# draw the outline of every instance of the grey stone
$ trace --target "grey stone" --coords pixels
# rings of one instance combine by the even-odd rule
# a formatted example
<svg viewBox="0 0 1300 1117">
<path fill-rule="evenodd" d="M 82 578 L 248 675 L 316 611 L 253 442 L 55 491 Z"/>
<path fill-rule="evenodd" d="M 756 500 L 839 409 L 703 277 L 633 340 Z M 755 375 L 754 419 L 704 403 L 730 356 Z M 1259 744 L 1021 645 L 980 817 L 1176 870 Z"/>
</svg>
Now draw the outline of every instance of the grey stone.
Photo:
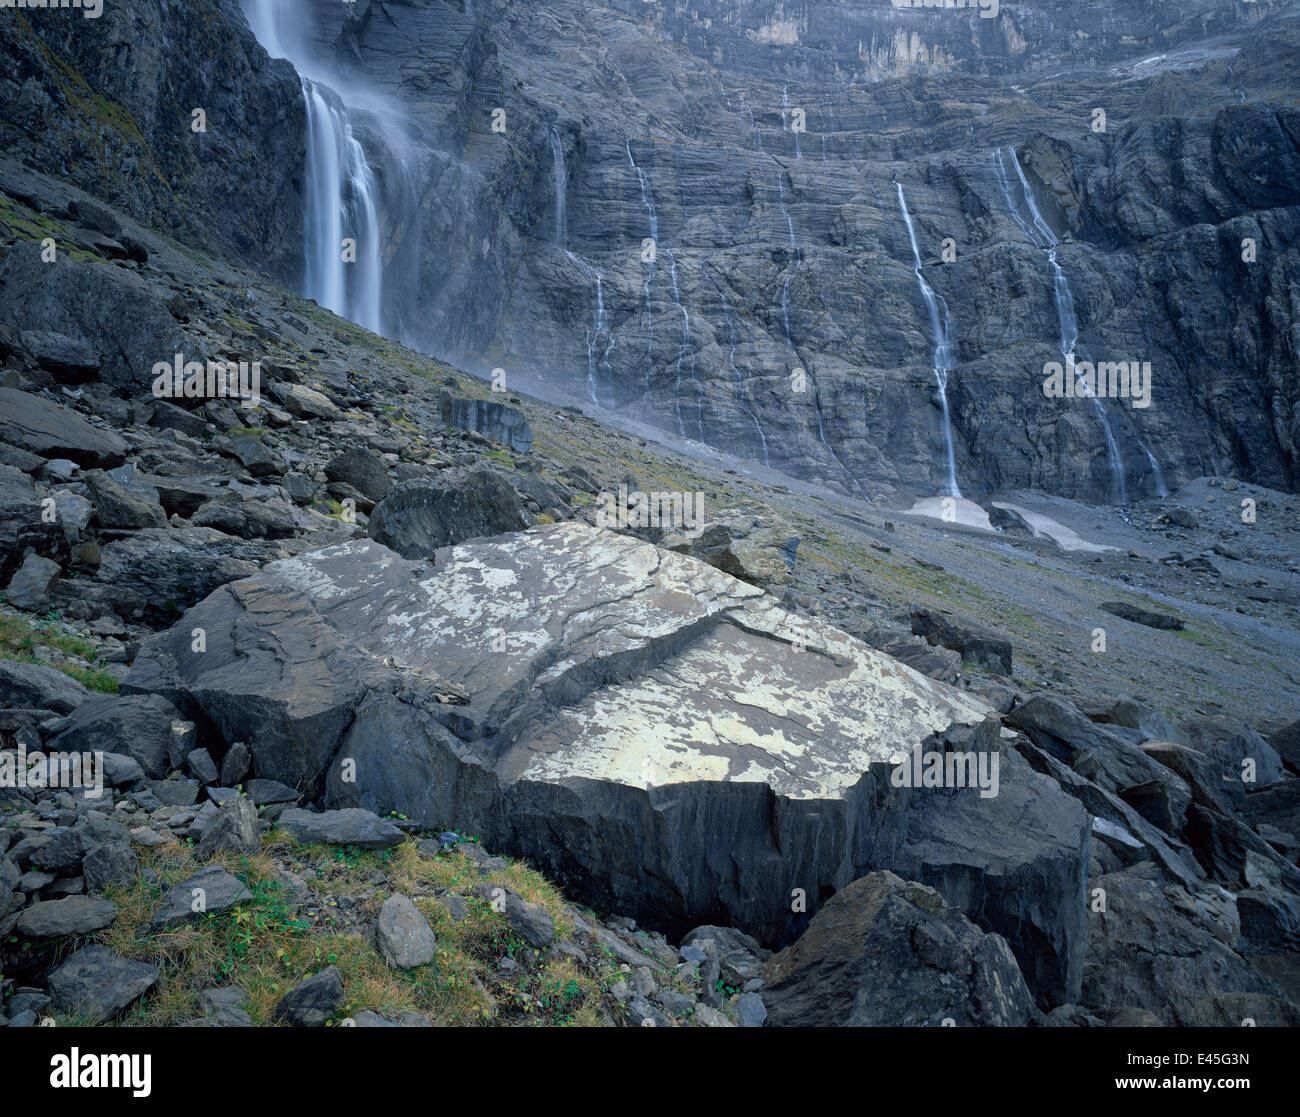
<svg viewBox="0 0 1300 1117">
<path fill-rule="evenodd" d="M 166 927 L 226 911 L 252 897 L 251 891 L 237 878 L 218 866 L 210 866 L 171 888 L 152 920 L 153 927 Z"/>
<path fill-rule="evenodd" d="M 193 778 L 201 785 L 208 785 L 217 783 L 219 776 L 217 768 L 209 752 L 205 749 L 199 748 L 190 751 L 186 758 L 186 769 Z"/>
<path fill-rule="evenodd" d="M 138 859 L 128 844 L 121 842 L 105 842 L 91 848 L 85 855 L 82 867 L 87 892 L 101 892 L 110 885 L 127 885 L 135 879 L 138 868 Z"/>
<path fill-rule="evenodd" d="M 298 841 L 306 843 L 317 842 L 333 845 L 352 845 L 365 849 L 387 849 L 402 843 L 405 839 L 404 832 L 390 822 L 365 809 L 351 808 L 314 813 L 291 807 L 279 816 L 278 825 Z"/>
<path fill-rule="evenodd" d="M 109 901 L 74 894 L 65 898 L 34 903 L 24 909 L 19 917 L 17 926 L 20 933 L 32 938 L 58 937 L 74 934 L 86 934 L 106 928 L 116 920 L 119 908 Z"/>
<path fill-rule="evenodd" d="M 160 970 L 153 965 L 124 958 L 101 944 L 90 944 L 75 952 L 52 969 L 46 977 L 53 1005 L 60 1012 L 84 1015 L 95 1021 L 107 1020 L 118 1014 L 152 987 L 160 977 Z"/>
<path fill-rule="evenodd" d="M 375 506 L 367 528 L 370 536 L 407 559 L 427 559 L 439 548 L 474 538 L 493 536 L 525 527 L 517 494 L 498 471 L 487 466 L 472 469 L 447 471 L 428 481 L 410 482 L 399 487 Z"/>
<path fill-rule="evenodd" d="M 35 613 L 45 612 L 49 607 L 52 589 L 62 571 L 56 562 L 36 554 L 29 554 L 10 580 L 6 590 L 6 602 L 23 611 Z"/>
<path fill-rule="evenodd" d="M 344 989 L 341 975 L 335 966 L 329 966 L 306 980 L 287 993 L 278 1003 L 274 1011 L 275 1018 L 300 1027 L 321 1026 L 335 1015 L 343 1003 Z"/>
<path fill-rule="evenodd" d="M 204 859 L 215 856 L 218 852 L 256 853 L 261 845 L 257 811 L 250 799 L 237 795 L 219 807 L 214 820 L 206 829 L 197 847 L 197 854 Z"/>
<path fill-rule="evenodd" d="M 233 788 L 243 781 L 251 767 L 251 753 L 243 742 L 236 742 L 230 746 L 222 760 L 220 771 L 220 783 L 227 788 Z"/>
<path fill-rule="evenodd" d="M 553 941 L 555 932 L 552 919 L 540 905 L 526 901 L 506 885 L 492 882 L 480 882 L 470 892 L 477 898 L 489 901 L 499 911 L 503 905 L 506 919 L 525 942 L 538 949 L 545 948 Z"/>
<path fill-rule="evenodd" d="M 61 714 L 69 714 L 92 695 L 80 682 L 54 669 L 37 664 L 0 659 L 0 701 L 6 706 L 26 706 L 52 710 Z"/>
<path fill-rule="evenodd" d="M 425 917 L 405 895 L 395 894 L 385 901 L 379 912 L 376 935 L 378 947 L 389 965 L 399 969 L 410 969 L 427 963 L 434 957 L 436 944 L 435 937 Z"/>
<path fill-rule="evenodd" d="M 959 1026 L 1024 1026 L 1033 1018 L 1034 1002 L 1004 938 L 985 933 L 951 907 L 932 889 L 881 870 L 858 880 L 838 892 L 815 915 L 807 931 L 793 945 L 773 956 L 764 969 L 765 993 L 742 993 L 735 1005 L 743 1025 L 763 1022 L 764 1008 L 772 1026 L 940 1025 L 949 1017 Z"/>
</svg>

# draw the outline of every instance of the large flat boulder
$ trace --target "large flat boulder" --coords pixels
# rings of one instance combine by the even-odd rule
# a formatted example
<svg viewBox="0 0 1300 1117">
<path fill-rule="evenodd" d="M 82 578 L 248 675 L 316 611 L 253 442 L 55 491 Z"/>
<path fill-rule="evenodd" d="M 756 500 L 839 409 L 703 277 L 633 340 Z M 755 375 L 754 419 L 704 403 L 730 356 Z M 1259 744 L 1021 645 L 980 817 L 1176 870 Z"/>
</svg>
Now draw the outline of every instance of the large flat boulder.
<svg viewBox="0 0 1300 1117">
<path fill-rule="evenodd" d="M 85 467 L 113 467 L 121 464 L 128 449 L 127 444 L 115 433 L 92 425 L 74 412 L 39 396 L 16 389 L 0 388 L 0 440 L 46 458 L 67 458 Z"/>
<path fill-rule="evenodd" d="M 947 788 L 941 797 L 982 833 L 973 837 L 955 827 L 923 849 L 915 831 L 940 789 L 895 786 L 890 776 L 901 754 L 964 728 L 991 749 L 981 700 L 933 681 L 818 620 L 794 617 L 760 590 L 704 563 L 633 538 L 570 522 L 440 550 L 430 561 L 407 561 L 372 540 L 358 540 L 273 563 L 256 576 L 220 589 L 142 647 L 123 690 L 159 692 L 231 741 L 248 741 L 255 773 L 315 794 L 323 784 L 326 807 L 400 813 L 423 827 L 472 829 L 493 849 L 526 857 L 573 894 L 600 909 L 623 911 L 679 934 L 701 923 L 731 924 L 772 944 L 802 928 L 792 896 L 805 895 L 811 909 L 831 891 L 901 856 L 933 873 L 932 884 L 988 931 L 1000 923 L 1048 1003 L 1076 987 L 1089 830 L 1079 806 L 1023 764 L 1010 764 L 994 794 Z M 208 633 L 203 654 L 189 650 L 196 626 Z M 1025 816 L 1019 840 L 994 850 Z"/>
</svg>

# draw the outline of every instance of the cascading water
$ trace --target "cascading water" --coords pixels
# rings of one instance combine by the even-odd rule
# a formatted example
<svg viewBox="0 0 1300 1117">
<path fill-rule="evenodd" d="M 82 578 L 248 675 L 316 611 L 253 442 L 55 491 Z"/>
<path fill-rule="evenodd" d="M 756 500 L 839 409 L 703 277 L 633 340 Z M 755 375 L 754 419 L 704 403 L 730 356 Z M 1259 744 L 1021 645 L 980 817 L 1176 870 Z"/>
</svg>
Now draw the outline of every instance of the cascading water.
<svg viewBox="0 0 1300 1117">
<path fill-rule="evenodd" d="M 801 161 L 802 157 L 798 130 L 794 128 L 792 123 L 787 120 L 787 116 L 792 113 L 788 95 L 788 85 L 783 87 L 782 98 L 783 111 L 782 112 L 783 128 L 791 131 L 794 139 L 797 160 Z"/>
<path fill-rule="evenodd" d="M 710 280 L 718 294 L 729 336 L 729 347 L 727 364 L 735 383 L 735 398 L 754 424 L 759 440 L 763 466 L 770 465 L 767 442 L 758 417 L 746 398 L 743 379 L 735 363 L 736 339 L 734 323 L 727 300 L 717 280 L 710 276 Z"/>
<path fill-rule="evenodd" d="M 597 391 L 598 373 L 603 373 L 608 379 L 612 372 L 609 356 L 615 347 L 615 338 L 609 327 L 603 298 L 602 273 L 598 270 L 594 270 L 594 278 L 596 293 L 596 311 L 593 326 L 588 332 L 587 344 L 588 352 L 588 387 L 592 403 L 599 406 Z M 599 341 L 603 333 L 606 339 L 605 349 L 598 355 Z"/>
<path fill-rule="evenodd" d="M 934 341 L 933 370 L 939 394 L 944 436 L 947 496 L 962 497 L 956 478 L 955 456 L 947 394 L 948 374 L 952 367 L 952 358 L 949 340 L 949 316 L 946 302 L 932 290 L 922 272 L 922 264 L 913 224 L 906 204 L 902 183 L 896 183 L 898 198 L 914 258 L 916 279 L 929 314 Z"/>
<path fill-rule="evenodd" d="M 1169 496 L 1169 492 L 1165 483 L 1162 471 L 1157 460 L 1144 443 L 1139 440 L 1139 445 L 1145 454 L 1152 471 L 1156 489 L 1156 495 L 1162 499 Z"/>
<path fill-rule="evenodd" d="M 553 125 L 550 129 L 550 140 L 553 162 L 555 204 L 555 237 L 557 246 L 564 250 L 567 244 L 567 171 L 562 144 L 557 130 Z"/>
<path fill-rule="evenodd" d="M 1106 409 L 1075 369 L 1075 353 L 1078 337 L 1078 329 L 1071 289 L 1057 258 L 1058 239 L 1042 217 L 1013 146 L 1010 155 L 1030 221 L 1023 218 L 1013 197 L 1010 181 L 1000 149 L 995 149 L 993 161 L 1009 212 L 1031 243 L 1045 251 L 1053 276 L 1053 295 L 1057 311 L 1060 330 L 1060 347 L 1067 373 L 1073 373 L 1080 393 L 1088 397 L 1101 424 L 1106 445 L 1108 466 L 1111 474 L 1111 503 L 1126 503 L 1127 497 L 1124 466 Z M 1147 455 L 1152 465 L 1158 489 L 1164 489 L 1163 479 L 1153 456 L 1148 451 Z"/>
<path fill-rule="evenodd" d="M 383 273 L 378 185 L 361 143 L 356 139 L 345 106 L 330 87 L 301 73 L 311 62 L 286 4 L 273 0 L 246 0 L 246 13 L 251 29 L 269 56 L 288 59 L 299 70 L 307 116 L 306 193 L 304 212 L 305 249 L 304 296 L 376 333 L 381 333 Z"/>
<path fill-rule="evenodd" d="M 637 175 L 643 204 L 647 212 L 652 249 L 646 261 L 646 275 L 644 286 L 647 326 L 646 392 L 650 387 L 650 375 L 653 359 L 653 314 L 651 296 L 651 288 L 655 275 L 655 262 L 657 254 L 658 236 L 658 226 L 657 213 L 647 177 L 633 157 L 629 139 L 625 142 L 630 165 Z"/>
<path fill-rule="evenodd" d="M 700 443 L 705 442 L 703 422 L 703 392 L 696 373 L 694 349 L 688 313 L 681 301 L 678 284 L 677 265 L 674 251 L 669 251 L 671 286 L 674 302 L 682 317 L 682 332 L 676 364 L 676 373 L 674 385 L 674 408 L 680 435 L 686 437 L 684 424 L 681 411 L 681 387 L 682 365 L 684 359 L 689 359 L 690 376 L 695 385 L 697 396 L 697 419 Z"/>
</svg>

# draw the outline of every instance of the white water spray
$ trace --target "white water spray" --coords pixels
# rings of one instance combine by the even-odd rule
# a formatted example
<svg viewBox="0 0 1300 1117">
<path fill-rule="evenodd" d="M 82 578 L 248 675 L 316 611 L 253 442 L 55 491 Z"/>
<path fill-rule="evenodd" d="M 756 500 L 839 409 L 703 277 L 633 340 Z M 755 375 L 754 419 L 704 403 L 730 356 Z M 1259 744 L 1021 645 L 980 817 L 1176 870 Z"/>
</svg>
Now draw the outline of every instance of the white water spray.
<svg viewBox="0 0 1300 1117">
<path fill-rule="evenodd" d="M 1078 337 L 1077 319 L 1070 287 L 1057 258 L 1058 239 L 1041 215 L 1014 148 L 1010 147 L 1010 156 L 1030 220 L 1025 222 L 1013 197 L 1009 179 L 1000 149 L 994 150 L 994 163 L 1007 206 L 1016 223 L 1035 246 L 1044 249 L 1053 274 L 1053 292 L 1060 330 L 1060 348 L 1067 370 L 1075 371 L 1075 353 Z M 1105 407 L 1090 389 L 1086 380 L 1075 372 L 1076 381 L 1080 394 L 1088 397 L 1101 424 L 1106 445 L 1108 466 L 1111 474 L 1111 503 L 1125 503 L 1127 499 L 1125 475 L 1122 458 Z M 1155 460 L 1148 451 L 1148 457 L 1153 465 L 1158 488 L 1163 488 L 1163 479 Z"/>
<path fill-rule="evenodd" d="M 671 286 L 675 305 L 682 315 L 682 333 L 677 357 L 674 387 L 674 408 L 680 435 L 686 437 L 680 402 L 682 367 L 684 358 L 689 360 L 689 370 L 690 376 L 695 385 L 697 397 L 697 422 L 700 442 L 705 443 L 703 420 L 703 393 L 696 374 L 694 348 L 688 312 L 681 301 L 678 284 L 677 265 L 674 251 L 669 251 Z"/>
<path fill-rule="evenodd" d="M 326 83 L 305 77 L 303 69 L 314 65 L 290 8 L 276 0 L 247 0 L 246 14 L 251 31 L 268 55 L 290 61 L 298 69 L 307 115 L 307 160 L 305 166 L 303 295 L 375 333 L 382 333 L 383 268 L 381 247 L 380 190 L 342 101 Z"/>
<path fill-rule="evenodd" d="M 788 85 L 783 87 L 782 100 L 783 109 L 782 114 L 783 128 L 791 131 L 794 139 L 797 160 L 801 161 L 802 157 L 798 130 L 794 129 L 793 123 L 787 120 L 787 116 L 792 113 L 788 95 Z"/>
<path fill-rule="evenodd" d="M 383 271 L 377 182 L 342 101 L 325 83 L 305 77 L 301 71 L 312 63 L 287 4 L 273 0 L 247 0 L 246 13 L 250 27 L 268 55 L 289 60 L 299 70 L 307 117 L 304 223 L 305 262 L 303 295 L 376 333 L 382 333 L 382 299 Z"/>
<path fill-rule="evenodd" d="M 763 465 L 769 466 L 769 453 L 766 438 L 757 415 L 746 398 L 743 378 L 735 362 L 736 338 L 734 323 L 727 300 L 717 280 L 709 276 L 718 294 L 729 335 L 729 347 L 727 363 L 735 384 L 735 398 L 753 422 L 759 439 Z"/>
<path fill-rule="evenodd" d="M 952 356 L 949 341 L 949 316 L 946 302 L 934 292 L 922 274 L 922 263 L 914 228 L 906 203 L 902 183 L 896 183 L 898 199 L 908 234 L 915 265 L 914 272 L 929 315 L 934 343 L 933 370 L 939 393 L 944 439 L 947 495 L 960 498 L 962 494 L 957 484 L 954 447 L 947 393 L 948 374 L 952 367 Z"/>
<path fill-rule="evenodd" d="M 555 204 L 555 236 L 557 246 L 564 250 L 567 244 L 567 168 L 565 162 L 563 148 L 558 131 L 553 125 L 550 129 L 550 140 L 553 162 Z"/>
</svg>

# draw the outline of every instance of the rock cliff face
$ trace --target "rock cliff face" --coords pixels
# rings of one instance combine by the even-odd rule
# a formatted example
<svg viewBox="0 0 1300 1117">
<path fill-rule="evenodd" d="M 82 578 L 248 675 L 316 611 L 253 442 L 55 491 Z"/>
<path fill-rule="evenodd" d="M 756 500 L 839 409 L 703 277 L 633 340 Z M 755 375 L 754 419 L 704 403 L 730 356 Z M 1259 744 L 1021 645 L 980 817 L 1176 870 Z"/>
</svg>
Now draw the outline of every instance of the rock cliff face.
<svg viewBox="0 0 1300 1117">
<path fill-rule="evenodd" d="M 145 224 L 197 246 L 252 263 L 279 281 L 297 282 L 302 270 L 302 182 L 305 136 L 300 85 L 289 66 L 268 59 L 248 29 L 236 0 L 207 0 L 197 5 L 165 0 L 126 4 L 106 3 L 99 19 L 87 19 L 77 10 L 7 10 L 0 52 L 0 147 L 37 169 L 75 184 Z"/>
<path fill-rule="evenodd" d="M 618 409 L 675 433 L 862 497 L 946 490 L 945 403 L 957 483 L 972 493 L 1027 486 L 1101 502 L 1155 494 L 1200 474 L 1221 473 L 1288 490 L 1300 480 L 1300 380 L 1296 367 L 1300 120 L 1289 102 L 1300 35 L 1294 3 L 1256 3 L 898 6 L 888 3 L 585 3 L 295 0 L 292 13 L 309 51 L 342 90 L 375 181 L 383 265 L 382 332 L 484 372 L 499 367 L 518 384 L 541 378 L 576 402 Z M 102 21 L 26 17 L 9 51 L 14 96 L 3 123 L 5 143 L 182 237 L 228 250 L 282 278 L 299 273 L 305 168 L 303 99 L 288 64 L 263 57 L 233 0 L 109 9 Z M 1042 381 L 1064 346 L 1082 361 L 1150 365 L 1150 402 L 1048 398 Z M 208 106 L 209 133 L 188 132 L 190 104 Z M 925 289 L 938 297 L 946 339 L 936 338 Z"/>
</svg>

